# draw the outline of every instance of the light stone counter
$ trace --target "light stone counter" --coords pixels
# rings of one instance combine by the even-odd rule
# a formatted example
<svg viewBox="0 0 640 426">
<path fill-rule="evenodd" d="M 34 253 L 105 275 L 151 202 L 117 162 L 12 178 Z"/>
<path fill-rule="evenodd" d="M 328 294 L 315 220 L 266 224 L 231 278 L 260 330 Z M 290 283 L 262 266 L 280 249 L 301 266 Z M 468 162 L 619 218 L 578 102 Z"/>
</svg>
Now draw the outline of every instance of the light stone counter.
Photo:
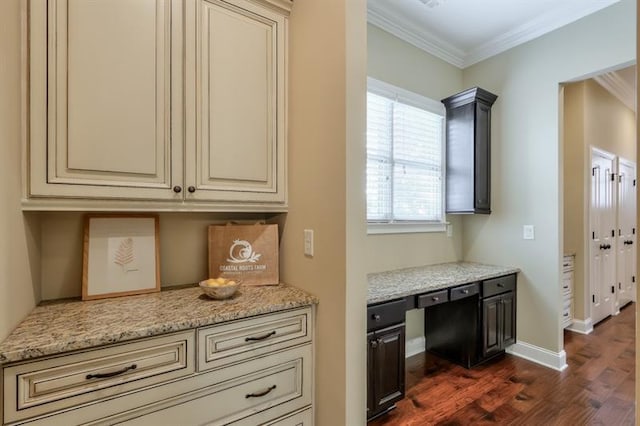
<svg viewBox="0 0 640 426">
<path fill-rule="evenodd" d="M 489 279 L 519 272 L 519 268 L 490 265 L 468 262 L 457 262 L 402 269 L 377 273 L 368 274 L 368 291 L 367 304 L 373 304 L 454 286 Z"/>
<path fill-rule="evenodd" d="M 206 298 L 199 287 L 171 289 L 151 294 L 90 301 L 68 300 L 44 303 L 34 309 L 0 345 L 0 364 L 24 360 L 71 351 L 198 327 L 272 312 L 317 304 L 317 298 L 297 288 L 281 284 L 277 286 L 241 287 L 233 298 L 220 301 Z"/>
</svg>

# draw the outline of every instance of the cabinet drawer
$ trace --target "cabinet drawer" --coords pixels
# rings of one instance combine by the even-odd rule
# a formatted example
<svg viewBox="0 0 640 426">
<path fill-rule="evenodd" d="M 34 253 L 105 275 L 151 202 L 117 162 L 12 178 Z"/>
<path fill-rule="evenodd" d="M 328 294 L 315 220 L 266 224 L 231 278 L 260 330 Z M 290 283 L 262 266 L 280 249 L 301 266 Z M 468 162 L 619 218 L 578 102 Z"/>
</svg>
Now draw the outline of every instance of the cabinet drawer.
<svg viewBox="0 0 640 426">
<path fill-rule="evenodd" d="M 79 404 L 98 400 L 192 374 L 194 370 L 194 331 L 189 331 L 166 336 L 58 357 L 11 366 L 4 369 L 3 375 L 5 422 L 10 422 L 74 406 Z"/>
<path fill-rule="evenodd" d="M 406 303 L 405 299 L 401 299 L 367 307 L 367 331 L 378 329 L 391 325 L 405 322 Z"/>
<path fill-rule="evenodd" d="M 449 298 L 448 290 L 447 289 L 439 291 L 425 294 L 417 295 L 417 308 L 423 308 L 447 302 Z"/>
<path fill-rule="evenodd" d="M 168 402 L 164 402 L 163 406 L 142 411 L 135 417 L 118 424 L 135 425 L 224 425 L 232 423 L 236 425 L 252 425 L 263 424 L 281 417 L 287 414 L 311 406 L 311 385 L 313 373 L 311 367 L 311 344 L 301 346 L 276 353 L 228 368 L 236 374 L 230 379 L 183 395 Z M 215 376 L 216 372 L 205 373 Z"/>
<path fill-rule="evenodd" d="M 311 408 L 284 417 L 269 423 L 263 426 L 311 426 L 313 423 L 313 412 Z"/>
<path fill-rule="evenodd" d="M 203 371 L 220 367 L 284 348 L 310 341 L 312 328 L 311 319 L 311 308 L 275 314 L 271 314 L 210 327 L 198 330 L 199 355 L 198 360 L 198 371 Z"/>
<path fill-rule="evenodd" d="M 567 278 L 566 273 L 563 277 L 562 284 L 562 290 L 563 294 L 570 294 L 572 291 L 572 275 Z"/>
<path fill-rule="evenodd" d="M 450 291 L 450 299 L 452 301 L 468 297 L 479 294 L 480 283 L 473 283 L 453 288 Z"/>
<path fill-rule="evenodd" d="M 484 281 L 482 285 L 482 296 L 486 298 L 494 295 L 509 291 L 515 290 L 516 286 L 516 274 L 509 275 Z"/>
<path fill-rule="evenodd" d="M 567 272 L 568 271 L 572 271 L 574 268 L 574 256 L 564 256 L 563 259 L 563 271 Z"/>
</svg>

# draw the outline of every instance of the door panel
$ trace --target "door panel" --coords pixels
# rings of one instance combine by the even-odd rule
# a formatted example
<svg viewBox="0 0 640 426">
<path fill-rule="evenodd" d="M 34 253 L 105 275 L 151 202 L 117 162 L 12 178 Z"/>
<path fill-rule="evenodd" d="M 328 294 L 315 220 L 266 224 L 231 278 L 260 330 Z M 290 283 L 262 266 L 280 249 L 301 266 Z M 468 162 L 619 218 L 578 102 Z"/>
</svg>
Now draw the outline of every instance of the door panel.
<svg viewBox="0 0 640 426">
<path fill-rule="evenodd" d="M 243 0 L 225 2 L 217 0 L 197 0 L 194 12 L 198 28 L 187 28 L 187 32 L 195 30 L 195 81 L 189 90 L 195 91 L 195 143 L 187 137 L 187 185 L 196 188 L 187 195 L 190 200 L 234 200 L 264 202 L 284 202 L 284 102 L 285 42 L 285 17 Z M 192 64 L 188 56 L 187 66 Z"/>
<path fill-rule="evenodd" d="M 174 198 L 171 188 L 170 88 L 171 6 L 170 0 L 140 0 L 133 2 L 126 0 L 49 0 L 48 7 L 47 54 L 48 58 L 47 120 L 48 134 L 45 153 L 38 145 L 32 150 L 32 195 L 54 195 L 91 197 Z"/>
<path fill-rule="evenodd" d="M 591 197 L 590 210 L 591 245 L 590 254 L 591 317 L 594 324 L 614 313 L 615 291 L 613 294 L 611 289 L 616 287 L 616 245 L 615 230 L 616 226 L 615 199 L 615 156 L 600 150 L 592 149 Z"/>
<path fill-rule="evenodd" d="M 501 350 L 501 329 L 500 308 L 501 296 L 500 295 L 487 298 L 482 301 L 483 317 L 483 356 L 488 356 Z"/>
<path fill-rule="evenodd" d="M 636 237 L 635 233 L 636 223 L 636 194 L 635 190 L 636 170 L 635 163 L 621 158 L 618 158 L 618 203 L 617 207 L 618 219 L 618 255 L 617 264 L 618 298 L 617 302 L 620 307 L 635 299 L 635 285 L 634 281 L 636 264 L 635 258 L 636 248 Z"/>
</svg>

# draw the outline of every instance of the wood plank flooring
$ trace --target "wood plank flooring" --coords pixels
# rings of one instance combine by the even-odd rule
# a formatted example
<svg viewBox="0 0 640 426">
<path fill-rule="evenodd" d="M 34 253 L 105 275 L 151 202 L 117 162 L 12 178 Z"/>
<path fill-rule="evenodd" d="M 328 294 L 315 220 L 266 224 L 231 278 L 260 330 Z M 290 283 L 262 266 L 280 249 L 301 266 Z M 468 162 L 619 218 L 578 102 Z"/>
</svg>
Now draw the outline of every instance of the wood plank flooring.
<svg viewBox="0 0 640 426">
<path fill-rule="evenodd" d="M 629 304 L 618 315 L 602 321 L 589 336 L 565 331 L 564 335 L 568 368 L 561 373 L 508 354 L 496 361 L 468 370 L 428 354 L 420 354 L 407 359 L 406 374 L 406 396 L 392 412 L 369 423 L 369 426 L 476 425 L 494 424 L 517 425 L 633 425 L 635 417 L 635 304 Z"/>
</svg>

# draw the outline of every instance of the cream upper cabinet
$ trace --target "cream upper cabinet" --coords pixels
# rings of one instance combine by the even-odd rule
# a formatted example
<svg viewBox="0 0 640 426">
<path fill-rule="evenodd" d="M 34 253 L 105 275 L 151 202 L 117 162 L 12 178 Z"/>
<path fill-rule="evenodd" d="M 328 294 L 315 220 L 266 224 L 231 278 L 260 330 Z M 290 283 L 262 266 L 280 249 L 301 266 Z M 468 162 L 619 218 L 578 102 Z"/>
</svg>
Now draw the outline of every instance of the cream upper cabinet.
<svg viewBox="0 0 640 426">
<path fill-rule="evenodd" d="M 286 80 L 287 18 L 290 0 L 29 0 L 28 23 L 29 44 L 27 65 L 28 131 L 26 150 L 26 209 L 55 209 L 61 206 L 85 208 L 171 210 L 286 210 Z"/>
<path fill-rule="evenodd" d="M 172 162 L 172 142 L 170 132 L 171 25 L 172 17 L 170 0 L 55 0 L 43 1 L 30 2 L 30 89 L 31 123 L 29 168 L 30 172 L 30 195 L 61 197 L 109 197 L 151 199 L 170 199 L 176 196 L 171 190 L 172 182 L 180 179 L 181 170 L 180 163 Z"/>
<path fill-rule="evenodd" d="M 287 28 L 285 16 L 248 0 L 195 0 L 187 10 L 186 78 L 187 96 L 186 181 L 193 198 L 199 200 L 252 200 L 260 202 L 285 202 L 285 169 L 286 142 L 285 138 L 286 40 Z"/>
</svg>

